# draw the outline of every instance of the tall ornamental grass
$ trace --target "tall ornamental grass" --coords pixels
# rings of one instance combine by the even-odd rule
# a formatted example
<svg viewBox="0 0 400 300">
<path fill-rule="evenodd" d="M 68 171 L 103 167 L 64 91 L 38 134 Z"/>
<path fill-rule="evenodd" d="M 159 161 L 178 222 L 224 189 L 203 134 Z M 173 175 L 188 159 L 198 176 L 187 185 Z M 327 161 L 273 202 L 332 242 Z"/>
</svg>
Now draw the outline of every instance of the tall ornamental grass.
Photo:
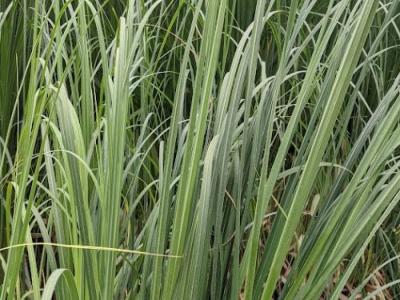
<svg viewBox="0 0 400 300">
<path fill-rule="evenodd" d="M 137 299 L 141 300 L 254 299 L 400 299 L 400 4 L 400 0 L 106 0 L 0 0 L 0 299 Z"/>
</svg>

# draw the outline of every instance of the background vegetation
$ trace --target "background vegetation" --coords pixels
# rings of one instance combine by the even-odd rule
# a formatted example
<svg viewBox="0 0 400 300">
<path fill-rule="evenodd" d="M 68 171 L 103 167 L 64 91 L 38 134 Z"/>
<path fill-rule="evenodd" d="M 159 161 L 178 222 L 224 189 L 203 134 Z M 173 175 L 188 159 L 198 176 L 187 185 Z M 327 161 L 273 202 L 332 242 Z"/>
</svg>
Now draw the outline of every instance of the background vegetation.
<svg viewBox="0 0 400 300">
<path fill-rule="evenodd" d="M 400 147 L 400 21 L 400 0 L 179 0 L 174 1 L 154 0 L 0 0 L 0 299 L 329 299 L 399 299 L 400 287 L 399 253 Z"/>
</svg>

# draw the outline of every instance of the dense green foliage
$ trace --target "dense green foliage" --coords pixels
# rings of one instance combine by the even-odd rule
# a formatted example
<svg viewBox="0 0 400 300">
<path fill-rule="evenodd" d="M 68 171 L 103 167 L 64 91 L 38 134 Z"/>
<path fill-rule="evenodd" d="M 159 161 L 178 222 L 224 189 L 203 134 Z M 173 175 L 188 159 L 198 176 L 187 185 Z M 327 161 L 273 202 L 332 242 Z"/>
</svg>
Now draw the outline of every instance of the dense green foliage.
<svg viewBox="0 0 400 300">
<path fill-rule="evenodd" d="M 0 0 L 0 299 L 248 299 L 400 299 L 399 239 L 400 161 L 400 0 L 83 0 Z"/>
</svg>

